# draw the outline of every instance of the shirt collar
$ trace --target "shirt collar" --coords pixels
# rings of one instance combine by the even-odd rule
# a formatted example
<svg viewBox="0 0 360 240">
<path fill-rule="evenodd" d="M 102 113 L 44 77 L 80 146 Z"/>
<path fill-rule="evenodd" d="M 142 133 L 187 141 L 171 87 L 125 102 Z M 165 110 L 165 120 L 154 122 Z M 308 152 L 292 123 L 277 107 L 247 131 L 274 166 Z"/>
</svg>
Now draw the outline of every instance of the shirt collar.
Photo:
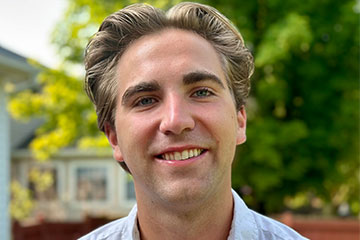
<svg viewBox="0 0 360 240">
<path fill-rule="evenodd" d="M 234 207 L 233 218 L 231 228 L 229 235 L 228 240 L 251 239 L 258 239 L 258 231 L 256 223 L 254 217 L 243 201 L 237 193 L 232 189 L 232 193 L 234 201 Z"/>
<path fill-rule="evenodd" d="M 232 219 L 231 229 L 227 240 L 252 239 L 258 239 L 258 235 L 257 226 L 254 217 L 243 201 L 237 193 L 232 189 L 232 193 L 234 201 L 233 220 Z M 128 216 L 128 224 L 129 228 L 128 230 L 133 240 L 140 240 L 140 233 L 138 228 L 137 213 L 137 208 L 136 204 L 131 211 Z"/>
</svg>

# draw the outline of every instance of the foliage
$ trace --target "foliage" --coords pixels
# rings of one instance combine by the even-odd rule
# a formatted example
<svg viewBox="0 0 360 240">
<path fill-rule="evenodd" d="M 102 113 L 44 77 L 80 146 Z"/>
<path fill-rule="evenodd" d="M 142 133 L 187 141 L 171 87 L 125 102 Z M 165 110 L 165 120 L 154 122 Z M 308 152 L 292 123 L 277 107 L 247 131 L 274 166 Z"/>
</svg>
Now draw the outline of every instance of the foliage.
<svg viewBox="0 0 360 240">
<path fill-rule="evenodd" d="M 27 190 L 29 189 L 23 187 L 19 182 L 15 181 L 13 181 L 10 186 L 12 194 L 12 200 L 10 206 L 10 213 L 13 218 L 18 220 L 23 219 L 29 216 L 33 208 L 34 204 L 32 200 L 30 190 Z"/>
<path fill-rule="evenodd" d="M 359 8 L 354 1 L 281 1 L 277 0 L 265 1 L 212 1 L 212 4 L 220 9 L 235 22 L 252 48 L 256 59 L 256 71 L 252 84 L 252 98 L 249 102 L 248 143 L 238 149 L 237 160 L 234 165 L 233 186 L 241 192 L 242 185 L 251 186 L 252 191 L 245 191 L 245 197 L 250 205 L 264 211 L 277 211 L 283 209 L 284 204 L 288 207 L 304 207 L 304 205 L 315 208 L 331 205 L 334 211 L 340 204 L 346 202 L 350 204 L 353 213 L 359 213 L 359 74 L 359 37 L 358 18 Z M 304 199 L 301 204 L 291 204 L 291 199 Z"/>
<path fill-rule="evenodd" d="M 238 148 L 233 170 L 233 187 L 239 191 L 250 206 L 266 213 L 282 210 L 286 207 L 293 208 L 319 208 L 330 206 L 333 212 L 341 203 L 348 202 L 353 214 L 358 214 L 360 209 L 358 200 L 359 188 L 359 86 L 358 76 L 359 30 L 357 22 L 360 9 L 354 0 L 290 1 L 273 0 L 265 1 L 210 0 L 202 2 L 215 7 L 231 19 L 239 28 L 256 59 L 256 70 L 252 82 L 252 95 L 247 105 L 248 117 L 247 143 Z M 42 87 L 42 92 L 25 91 L 15 96 L 10 104 L 11 113 L 18 118 L 26 118 L 37 116 L 44 118 L 44 124 L 37 132 L 31 147 L 38 159 L 48 159 L 53 153 L 66 146 L 76 144 L 83 147 L 107 146 L 106 139 L 96 128 L 96 115 L 82 89 L 82 76 L 76 78 L 63 69 L 77 69 L 83 58 L 83 51 L 89 38 L 94 34 L 105 16 L 135 1 L 95 0 L 75 0 L 69 2 L 68 10 L 54 32 L 54 42 L 64 60 L 63 65 L 56 70 L 44 69 L 38 79 Z M 175 1 L 155 0 L 149 3 L 167 9 Z"/>
<path fill-rule="evenodd" d="M 41 74 L 37 77 L 41 87 L 41 92 L 33 92 L 29 90 L 18 93 L 10 102 L 9 109 L 13 117 L 22 119 L 26 119 L 32 117 L 40 117 L 44 119 L 44 124 L 36 131 L 36 137 L 31 143 L 30 147 L 33 151 L 35 158 L 39 160 L 45 160 L 62 148 L 81 138 L 81 136 L 98 134 L 95 126 L 96 120 L 96 115 L 93 110 L 91 104 L 86 96 L 83 92 L 82 85 L 78 78 L 71 77 L 62 70 L 55 70 L 49 69 L 39 66 L 42 70 Z"/>
</svg>

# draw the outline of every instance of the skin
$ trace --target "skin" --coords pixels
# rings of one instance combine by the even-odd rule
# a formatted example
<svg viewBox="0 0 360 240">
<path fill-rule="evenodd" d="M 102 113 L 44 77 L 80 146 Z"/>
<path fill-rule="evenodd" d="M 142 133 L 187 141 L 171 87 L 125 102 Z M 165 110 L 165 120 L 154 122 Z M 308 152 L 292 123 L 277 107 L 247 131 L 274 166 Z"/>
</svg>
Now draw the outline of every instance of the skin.
<svg viewBox="0 0 360 240">
<path fill-rule="evenodd" d="M 211 44 L 200 36 L 189 31 L 176 29 L 167 29 L 160 32 L 145 36 L 133 42 L 124 53 L 117 64 L 118 92 L 118 99 L 114 126 L 105 124 L 105 132 L 113 149 L 114 158 L 119 162 L 125 161 L 133 176 L 138 207 L 138 220 L 142 239 L 226 239 L 231 226 L 233 206 L 231 190 L 231 165 L 234 157 L 236 145 L 246 141 L 246 114 L 244 109 L 236 110 L 234 100 L 227 86 L 219 56 Z M 203 153 L 199 156 L 182 161 L 166 161 L 160 156 L 165 153 L 172 153 L 194 148 L 202 149 Z"/>
</svg>

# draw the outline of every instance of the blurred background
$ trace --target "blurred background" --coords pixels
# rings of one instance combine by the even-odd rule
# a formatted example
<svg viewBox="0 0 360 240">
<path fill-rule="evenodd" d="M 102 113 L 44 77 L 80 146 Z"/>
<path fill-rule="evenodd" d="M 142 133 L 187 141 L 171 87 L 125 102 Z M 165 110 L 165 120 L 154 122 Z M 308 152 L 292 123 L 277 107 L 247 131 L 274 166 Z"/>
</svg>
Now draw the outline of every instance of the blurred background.
<svg viewBox="0 0 360 240">
<path fill-rule="evenodd" d="M 228 0 L 199 1 L 213 6 L 229 18 L 239 29 L 255 58 L 255 73 L 252 79 L 251 95 L 246 106 L 248 117 L 247 142 L 238 147 L 233 169 L 233 187 L 243 198 L 249 207 L 269 216 L 275 217 L 296 228 L 306 236 L 306 232 L 298 222 L 316 222 L 338 221 L 335 225 L 323 227 L 329 231 L 339 225 L 347 233 L 354 231 L 359 234 L 360 191 L 359 124 L 359 24 L 360 2 L 353 0 L 302 0 L 258 0 L 250 1 Z M 0 127 L 0 164 L 0 239 L 11 239 L 10 225 L 18 233 L 27 227 L 55 223 L 89 223 L 81 231 L 68 228 L 69 235 L 58 239 L 74 239 L 94 227 L 111 219 L 126 215 L 136 201 L 131 176 L 126 175 L 113 159 L 106 138 L 97 128 L 95 110 L 83 91 L 84 68 L 83 63 L 84 47 L 106 16 L 125 6 L 139 1 L 109 0 L 5 0 L 0 3 Z M 179 1 L 164 0 L 154 0 L 146 2 L 166 10 Z M 15 233 L 12 239 L 25 239 Z M 341 224 L 352 223 L 353 228 Z"/>
</svg>

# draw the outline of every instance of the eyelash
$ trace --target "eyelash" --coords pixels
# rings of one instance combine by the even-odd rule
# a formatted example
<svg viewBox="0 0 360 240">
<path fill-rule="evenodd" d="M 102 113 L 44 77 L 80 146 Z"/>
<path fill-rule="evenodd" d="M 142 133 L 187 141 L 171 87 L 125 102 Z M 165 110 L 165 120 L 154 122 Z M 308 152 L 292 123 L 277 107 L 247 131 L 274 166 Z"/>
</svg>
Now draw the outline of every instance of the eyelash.
<svg viewBox="0 0 360 240">
<path fill-rule="evenodd" d="M 144 107 L 149 106 L 157 102 L 158 101 L 156 98 L 152 97 L 149 97 L 145 96 L 140 98 L 134 103 L 134 107 Z M 199 98 L 205 98 L 214 95 L 214 94 L 209 88 L 205 87 L 204 88 L 198 89 L 190 96 L 194 97 Z M 206 92 L 206 95 L 195 96 L 195 95 L 200 92 Z M 145 100 L 147 100 L 147 101 L 151 100 L 151 102 L 145 103 L 141 102 Z"/>
<path fill-rule="evenodd" d="M 214 93 L 208 88 L 204 87 L 204 88 L 199 89 L 195 91 L 192 95 L 196 95 L 194 94 L 198 93 L 202 91 L 205 91 L 206 93 L 206 95 L 197 96 L 195 97 L 203 98 L 208 97 L 214 95 Z"/>
<path fill-rule="evenodd" d="M 136 107 L 145 107 L 150 105 L 158 101 L 155 98 L 151 97 L 142 97 L 136 101 L 134 105 Z M 151 103 L 142 103 L 143 100 L 151 100 Z"/>
</svg>

